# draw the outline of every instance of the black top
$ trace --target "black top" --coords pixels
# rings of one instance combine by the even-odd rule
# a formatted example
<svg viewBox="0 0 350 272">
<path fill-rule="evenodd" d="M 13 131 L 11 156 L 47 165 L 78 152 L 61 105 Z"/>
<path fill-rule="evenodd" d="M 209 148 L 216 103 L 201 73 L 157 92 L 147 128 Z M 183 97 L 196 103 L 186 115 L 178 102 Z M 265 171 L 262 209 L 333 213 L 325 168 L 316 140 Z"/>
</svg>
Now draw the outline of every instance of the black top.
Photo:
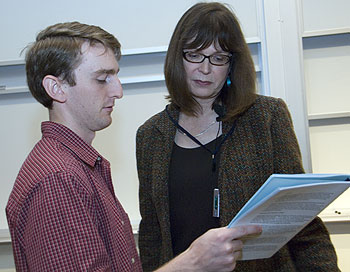
<svg viewBox="0 0 350 272">
<path fill-rule="evenodd" d="M 213 189 L 217 188 L 218 172 L 217 167 L 213 170 L 212 154 L 202 147 L 188 149 L 180 147 L 174 143 L 169 172 L 169 192 L 170 214 L 170 221 L 173 252 L 175 256 L 186 250 L 193 241 L 209 229 L 219 227 L 219 218 L 213 217 Z M 222 137 L 220 137 L 205 145 L 209 150 L 214 151 L 220 142 Z M 216 157 L 216 164 L 219 160 L 219 151 Z"/>
</svg>

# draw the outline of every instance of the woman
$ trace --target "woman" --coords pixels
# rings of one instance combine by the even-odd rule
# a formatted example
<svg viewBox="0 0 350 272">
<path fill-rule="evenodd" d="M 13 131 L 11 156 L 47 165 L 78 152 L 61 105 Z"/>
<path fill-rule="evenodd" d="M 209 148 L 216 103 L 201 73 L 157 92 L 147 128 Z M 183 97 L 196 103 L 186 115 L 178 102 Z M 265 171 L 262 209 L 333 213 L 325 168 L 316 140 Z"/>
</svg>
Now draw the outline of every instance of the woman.
<svg viewBox="0 0 350 272">
<path fill-rule="evenodd" d="M 299 147 L 293 129 L 291 118 L 285 103 L 280 99 L 257 95 L 255 88 L 255 74 L 253 62 L 237 19 L 229 9 L 220 3 L 198 3 L 189 9 L 179 21 L 171 39 L 165 65 L 165 77 L 168 90 L 170 103 L 165 110 L 152 117 L 139 128 L 137 135 L 137 161 L 140 184 L 140 208 L 142 219 L 140 224 L 139 241 L 140 254 L 144 270 L 151 271 L 186 249 L 192 241 L 209 229 L 227 225 L 234 216 L 272 173 L 302 173 L 303 169 Z M 238 262 L 237 271 L 338 271 L 335 252 L 323 223 L 317 218 L 272 257 L 268 259 Z"/>
</svg>

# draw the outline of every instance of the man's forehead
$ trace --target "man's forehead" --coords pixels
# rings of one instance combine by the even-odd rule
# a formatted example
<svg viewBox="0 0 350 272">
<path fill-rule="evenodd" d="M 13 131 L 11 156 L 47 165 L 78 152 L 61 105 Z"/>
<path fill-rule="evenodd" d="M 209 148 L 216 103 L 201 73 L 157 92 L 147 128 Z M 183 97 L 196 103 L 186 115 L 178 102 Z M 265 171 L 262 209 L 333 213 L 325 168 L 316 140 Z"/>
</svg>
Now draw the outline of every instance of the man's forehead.
<svg viewBox="0 0 350 272">
<path fill-rule="evenodd" d="M 80 65 L 88 65 L 92 71 L 90 71 L 94 73 L 98 71 L 106 70 L 106 71 L 110 70 L 119 71 L 119 66 L 117 60 L 113 52 L 110 48 L 106 48 L 105 46 L 100 43 L 98 43 L 91 45 L 86 41 L 81 47 L 82 60 Z"/>
<path fill-rule="evenodd" d="M 102 44 L 97 42 L 98 43 L 90 44 L 90 43 L 86 41 L 81 46 L 81 50 L 80 50 L 82 55 L 88 55 L 90 54 L 98 56 L 101 55 L 108 54 L 112 53 L 112 50 L 106 47 Z"/>
</svg>

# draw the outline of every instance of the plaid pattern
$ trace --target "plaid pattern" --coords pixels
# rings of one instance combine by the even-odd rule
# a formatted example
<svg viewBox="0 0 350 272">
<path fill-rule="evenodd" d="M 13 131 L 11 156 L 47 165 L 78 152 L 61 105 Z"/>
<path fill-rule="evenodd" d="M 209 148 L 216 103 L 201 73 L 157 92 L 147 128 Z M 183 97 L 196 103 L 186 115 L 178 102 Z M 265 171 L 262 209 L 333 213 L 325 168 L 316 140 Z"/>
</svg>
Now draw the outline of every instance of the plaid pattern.
<svg viewBox="0 0 350 272">
<path fill-rule="evenodd" d="M 17 271 L 142 271 L 128 216 L 115 196 L 111 178 L 109 162 L 102 157 L 88 144 L 73 132 L 62 125 L 51 122 L 42 122 L 42 129 L 43 136 L 30 153 L 20 170 L 6 208 L 7 217 L 12 240 L 15 262 Z"/>
</svg>

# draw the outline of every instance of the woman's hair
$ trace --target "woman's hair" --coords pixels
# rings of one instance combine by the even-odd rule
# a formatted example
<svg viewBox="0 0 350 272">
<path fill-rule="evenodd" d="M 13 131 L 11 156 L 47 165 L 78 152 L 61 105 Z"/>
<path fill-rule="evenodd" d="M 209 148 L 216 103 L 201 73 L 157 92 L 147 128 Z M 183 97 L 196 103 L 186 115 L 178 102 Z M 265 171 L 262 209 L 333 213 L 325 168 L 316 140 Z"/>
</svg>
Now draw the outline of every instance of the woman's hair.
<svg viewBox="0 0 350 272">
<path fill-rule="evenodd" d="M 228 75 L 232 83 L 229 87 L 225 84 L 214 102 L 225 106 L 226 114 L 223 120 L 227 120 L 232 119 L 247 109 L 255 101 L 256 95 L 256 75 L 252 58 L 244 37 L 238 20 L 232 11 L 223 4 L 215 2 L 209 3 L 198 3 L 193 6 L 182 16 L 175 29 L 170 42 L 166 58 L 164 70 L 166 83 L 169 93 L 168 98 L 171 103 L 176 106 L 183 112 L 190 115 L 196 115 L 201 108 L 192 95 L 186 80 L 186 75 L 183 63 L 183 49 L 193 49 L 202 50 L 210 46 L 212 43 L 220 45 L 223 50 L 232 54 L 232 61 L 231 61 Z"/>
<path fill-rule="evenodd" d="M 52 75 L 60 78 L 72 86 L 76 84 L 73 71 L 81 62 L 81 47 L 84 42 L 89 42 L 90 46 L 100 43 L 106 48 L 110 48 L 114 53 L 118 61 L 121 57 L 120 44 L 118 40 L 111 34 L 107 32 L 98 26 L 82 24 L 78 22 L 68 22 L 66 23 L 59 23 L 48 27 L 40 32 L 36 37 L 36 41 L 27 48 L 26 57 L 26 66 L 27 84 L 34 98 L 46 107 L 51 109 L 53 100 L 46 92 L 42 85 L 43 78 L 47 75 Z"/>
</svg>

